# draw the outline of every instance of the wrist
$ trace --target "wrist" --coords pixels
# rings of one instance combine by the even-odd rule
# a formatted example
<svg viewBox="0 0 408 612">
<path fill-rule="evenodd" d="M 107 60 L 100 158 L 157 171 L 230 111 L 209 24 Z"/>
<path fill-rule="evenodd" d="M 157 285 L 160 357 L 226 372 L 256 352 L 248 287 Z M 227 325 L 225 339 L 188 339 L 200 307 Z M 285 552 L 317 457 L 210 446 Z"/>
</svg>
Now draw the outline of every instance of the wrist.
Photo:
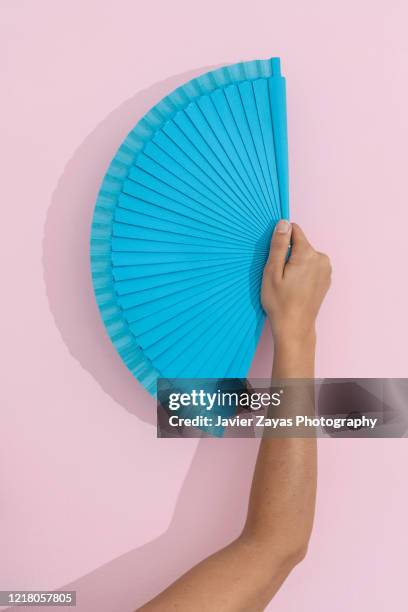
<svg viewBox="0 0 408 612">
<path fill-rule="evenodd" d="M 273 373 L 274 378 L 314 378 L 314 366 L 316 342 L 316 335 L 314 327 L 312 329 L 294 334 L 293 330 L 284 334 L 282 330 L 278 333 L 274 333 L 274 350 Z"/>
<path fill-rule="evenodd" d="M 315 327 L 313 326 L 310 328 L 302 330 L 297 330 L 281 328 L 278 330 L 274 330 L 272 326 L 275 350 L 295 351 L 295 352 L 311 350 L 315 351 L 316 343 L 316 334 Z"/>
</svg>

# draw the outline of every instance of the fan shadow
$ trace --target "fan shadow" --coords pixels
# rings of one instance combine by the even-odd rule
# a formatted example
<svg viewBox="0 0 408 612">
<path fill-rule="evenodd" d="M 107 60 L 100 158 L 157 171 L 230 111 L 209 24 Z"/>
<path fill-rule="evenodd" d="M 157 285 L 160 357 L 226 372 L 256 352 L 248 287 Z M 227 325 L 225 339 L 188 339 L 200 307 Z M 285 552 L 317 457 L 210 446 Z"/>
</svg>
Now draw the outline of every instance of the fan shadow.
<svg viewBox="0 0 408 612">
<path fill-rule="evenodd" d="M 92 131 L 70 159 L 55 189 L 45 223 L 43 243 L 43 272 L 50 309 L 63 340 L 69 351 L 92 376 L 108 395 L 128 411 L 149 424 L 155 424 L 155 402 L 124 366 L 106 333 L 94 298 L 91 279 L 89 257 L 89 240 L 93 211 L 99 187 L 105 172 L 118 147 L 140 118 L 164 96 L 183 83 L 213 67 L 202 67 L 165 79 L 138 93 L 115 109 Z"/>
</svg>

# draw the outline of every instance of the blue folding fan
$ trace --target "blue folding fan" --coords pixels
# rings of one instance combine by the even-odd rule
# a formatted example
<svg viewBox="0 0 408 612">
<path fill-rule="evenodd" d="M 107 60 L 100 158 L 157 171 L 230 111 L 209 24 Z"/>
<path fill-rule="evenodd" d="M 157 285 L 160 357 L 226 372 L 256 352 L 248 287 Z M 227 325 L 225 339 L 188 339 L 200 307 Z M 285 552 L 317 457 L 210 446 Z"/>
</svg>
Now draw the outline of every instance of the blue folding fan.
<svg viewBox="0 0 408 612">
<path fill-rule="evenodd" d="M 246 378 L 265 319 L 260 302 L 260 283 L 273 229 L 279 218 L 288 218 L 288 168 L 285 81 L 281 75 L 279 58 L 236 64 L 212 71 L 183 85 L 162 100 L 139 121 L 118 150 L 104 178 L 95 207 L 91 237 L 91 268 L 96 299 L 109 336 L 129 369 L 151 394 L 156 394 L 156 378 Z"/>
</svg>

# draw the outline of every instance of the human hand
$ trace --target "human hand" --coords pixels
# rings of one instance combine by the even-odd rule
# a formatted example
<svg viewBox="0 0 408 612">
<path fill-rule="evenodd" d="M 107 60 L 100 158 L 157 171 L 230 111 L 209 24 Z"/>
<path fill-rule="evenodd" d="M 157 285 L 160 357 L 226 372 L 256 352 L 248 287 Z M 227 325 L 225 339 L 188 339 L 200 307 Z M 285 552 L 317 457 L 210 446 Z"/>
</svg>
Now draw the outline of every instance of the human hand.
<svg viewBox="0 0 408 612">
<path fill-rule="evenodd" d="M 311 245 L 300 227 L 296 223 L 291 224 L 287 221 L 281 220 L 276 227 L 271 241 L 270 254 L 264 269 L 261 293 L 261 303 L 271 322 L 275 344 L 284 343 L 302 343 L 315 337 L 315 321 L 322 302 L 329 288 L 331 279 L 331 265 L 328 256 L 315 250 Z M 292 241 L 290 257 L 287 262 L 288 247 Z"/>
</svg>

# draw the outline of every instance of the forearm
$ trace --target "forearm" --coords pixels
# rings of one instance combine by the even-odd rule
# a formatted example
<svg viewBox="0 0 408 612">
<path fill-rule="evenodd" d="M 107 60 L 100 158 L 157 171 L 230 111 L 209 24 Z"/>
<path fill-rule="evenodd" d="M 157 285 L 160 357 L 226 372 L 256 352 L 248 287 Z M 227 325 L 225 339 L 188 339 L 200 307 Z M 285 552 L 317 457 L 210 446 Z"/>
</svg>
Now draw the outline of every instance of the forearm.
<svg viewBox="0 0 408 612">
<path fill-rule="evenodd" d="M 151 602 L 142 608 L 143 612 L 157 612 L 164 609 L 169 610 L 207 612 L 218 610 L 225 612 L 259 612 L 263 610 L 296 564 L 303 558 L 312 527 L 316 485 L 316 440 L 295 438 L 279 439 L 265 438 L 261 443 L 253 481 L 246 524 L 240 537 L 229 545 L 208 558 L 193 568 Z M 313 376 L 314 352 L 314 337 L 298 346 L 294 342 L 276 344 L 273 369 L 273 378 L 297 378 Z"/>
<path fill-rule="evenodd" d="M 302 559 L 306 551 L 313 523 L 315 503 L 317 474 L 316 438 L 289 438 L 264 438 L 261 444 L 254 476 L 246 524 L 243 533 L 280 560 L 282 567 L 286 567 L 288 573 L 297 562 Z M 315 337 L 313 332 L 301 341 L 276 339 L 272 379 L 305 378 L 314 378 Z M 269 596 L 273 596 L 279 586 L 279 581 L 275 579 L 270 581 Z M 302 391 L 296 398 L 297 402 L 310 402 L 311 398 Z M 299 404 L 298 409 L 304 409 Z"/>
<path fill-rule="evenodd" d="M 141 608 L 139 612 L 159 612 L 165 611 L 190 612 L 212 612 L 216 610 L 220 612 L 262 612 L 271 598 L 271 575 L 275 585 L 274 592 L 278 589 L 292 567 L 286 558 L 281 560 L 269 546 L 265 546 L 253 537 L 241 536 L 224 548 L 195 566 L 156 598 Z"/>
</svg>

